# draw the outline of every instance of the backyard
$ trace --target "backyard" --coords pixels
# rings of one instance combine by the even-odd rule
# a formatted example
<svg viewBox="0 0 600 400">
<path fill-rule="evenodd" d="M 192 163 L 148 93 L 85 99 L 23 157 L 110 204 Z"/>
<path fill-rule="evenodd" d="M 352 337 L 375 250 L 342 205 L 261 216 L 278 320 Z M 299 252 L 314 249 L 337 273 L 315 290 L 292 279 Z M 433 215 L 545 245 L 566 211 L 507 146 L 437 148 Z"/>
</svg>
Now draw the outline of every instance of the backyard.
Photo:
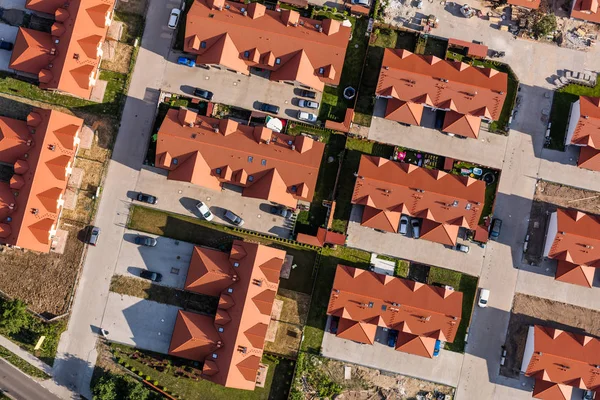
<svg viewBox="0 0 600 400">
<path fill-rule="evenodd" d="M 550 134 L 550 141 L 547 147 L 556 150 L 564 151 L 567 125 L 572 103 L 578 100 L 579 96 L 600 97 L 600 81 L 597 81 L 595 87 L 590 87 L 574 84 L 570 84 L 563 87 L 554 92 L 553 102 L 550 117 L 550 121 L 552 124 Z"/>
</svg>

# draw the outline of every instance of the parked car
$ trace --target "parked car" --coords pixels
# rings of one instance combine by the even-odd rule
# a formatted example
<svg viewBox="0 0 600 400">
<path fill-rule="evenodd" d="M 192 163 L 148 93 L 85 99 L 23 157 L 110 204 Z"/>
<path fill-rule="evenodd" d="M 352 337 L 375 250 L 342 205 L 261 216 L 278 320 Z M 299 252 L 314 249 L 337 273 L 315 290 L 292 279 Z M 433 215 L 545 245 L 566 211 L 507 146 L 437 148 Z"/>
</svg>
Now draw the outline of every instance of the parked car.
<svg viewBox="0 0 600 400">
<path fill-rule="evenodd" d="M 181 65 L 185 65 L 191 67 L 195 67 L 196 63 L 194 59 L 182 56 L 180 56 L 177 61 L 177 63 Z"/>
<path fill-rule="evenodd" d="M 398 331 L 393 329 L 390 329 L 388 332 L 387 345 L 390 347 L 395 347 L 397 338 L 398 336 Z"/>
<path fill-rule="evenodd" d="M 260 111 L 276 114 L 278 114 L 280 110 L 279 106 L 277 106 L 270 104 L 266 103 L 262 103 L 260 107 L 259 106 Z"/>
<path fill-rule="evenodd" d="M 157 240 L 154 238 L 147 236 L 138 235 L 134 240 L 135 243 L 139 245 L 150 247 L 155 247 L 157 244 Z"/>
<path fill-rule="evenodd" d="M 137 194 L 136 199 L 138 201 L 150 204 L 156 204 L 157 202 L 157 198 L 154 196 L 141 192 Z"/>
<path fill-rule="evenodd" d="M 487 289 L 481 288 L 478 302 L 478 306 L 483 308 L 487 307 L 487 306 L 489 299 L 490 292 L 489 289 Z"/>
<path fill-rule="evenodd" d="M 214 216 L 206 204 L 201 201 L 200 201 L 196 204 L 196 208 L 203 218 L 208 221 L 212 221 L 214 217 Z"/>
<path fill-rule="evenodd" d="M 14 46 L 15 45 L 11 42 L 9 42 L 2 40 L 0 40 L 0 49 L 3 50 L 12 51 Z"/>
<path fill-rule="evenodd" d="M 178 23 L 181 12 L 181 10 L 177 8 L 173 8 L 170 14 L 169 20 L 168 23 L 168 27 L 172 29 L 175 29 Z"/>
<path fill-rule="evenodd" d="M 159 273 L 146 270 L 142 270 L 144 271 L 141 271 L 140 276 L 142 278 L 147 279 L 153 282 L 161 282 L 162 278 L 162 274 Z"/>
<path fill-rule="evenodd" d="M 303 111 L 299 111 L 297 117 L 298 120 L 312 122 L 316 122 L 317 120 L 317 116 L 311 113 L 308 113 Z"/>
<path fill-rule="evenodd" d="M 207 90 L 202 89 L 198 88 L 195 88 L 193 94 L 195 96 L 199 97 L 208 101 L 211 101 L 213 97 L 213 93 Z"/>
<path fill-rule="evenodd" d="M 298 102 L 298 106 L 301 107 L 305 108 L 318 109 L 319 107 L 319 103 L 310 100 L 300 99 Z"/>
<path fill-rule="evenodd" d="M 300 92 L 300 96 L 303 97 L 314 99 L 316 98 L 316 92 L 315 92 L 308 90 L 301 89 Z"/>
<path fill-rule="evenodd" d="M 420 236 L 420 223 L 418 219 L 413 219 L 411 220 L 412 234 L 413 238 L 418 239 Z"/>
<path fill-rule="evenodd" d="M 338 327 L 338 319 L 332 317 L 331 321 L 330 322 L 330 333 L 335 334 L 337 333 Z"/>
<path fill-rule="evenodd" d="M 368 0 L 351 0 L 351 3 L 354 4 L 360 5 L 365 7 L 369 7 L 370 5 L 370 1 Z"/>
<path fill-rule="evenodd" d="M 490 234 L 490 238 L 494 240 L 498 238 L 500 234 L 502 224 L 502 220 L 497 218 L 494 218 L 492 222 L 492 226 Z"/>
<path fill-rule="evenodd" d="M 439 354 L 441 347 L 441 341 L 437 339 L 434 346 L 433 357 L 437 357 Z"/>
<path fill-rule="evenodd" d="M 224 216 L 228 221 L 237 226 L 241 226 L 244 224 L 244 220 L 240 217 L 231 211 L 230 210 L 226 210 Z"/>
<path fill-rule="evenodd" d="M 584 391 L 582 399 L 585 400 L 592 400 L 595 398 L 595 394 L 594 391 L 590 390 L 585 390 L 587 391 Z"/>
<path fill-rule="evenodd" d="M 96 227 L 92 227 L 90 235 L 88 242 L 88 244 L 93 245 L 91 246 L 96 246 L 98 241 L 100 232 L 100 228 Z"/>
<path fill-rule="evenodd" d="M 403 215 L 402 215 L 400 220 L 399 233 L 406 236 L 408 232 L 408 224 L 409 220 L 407 216 Z"/>
<path fill-rule="evenodd" d="M 466 245 L 458 244 L 455 246 L 455 250 L 465 253 L 468 253 L 470 248 Z"/>
<path fill-rule="evenodd" d="M 292 211 L 285 207 L 279 206 L 272 206 L 270 210 L 271 214 L 279 215 L 285 218 L 289 218 L 293 215 Z"/>
</svg>

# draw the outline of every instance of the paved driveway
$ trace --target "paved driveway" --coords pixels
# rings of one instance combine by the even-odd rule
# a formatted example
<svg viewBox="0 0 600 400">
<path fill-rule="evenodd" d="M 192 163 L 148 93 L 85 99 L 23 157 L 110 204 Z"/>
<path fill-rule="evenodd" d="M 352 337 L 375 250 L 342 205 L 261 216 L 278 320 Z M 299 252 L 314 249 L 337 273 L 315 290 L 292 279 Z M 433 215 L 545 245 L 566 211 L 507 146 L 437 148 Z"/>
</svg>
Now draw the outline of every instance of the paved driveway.
<svg viewBox="0 0 600 400">
<path fill-rule="evenodd" d="M 431 359 L 398 351 L 386 345 L 384 339 L 371 345 L 363 344 L 348 340 L 339 338 L 333 334 L 326 332 L 323 339 L 321 352 L 323 356 L 395 373 L 414 377 L 455 387 L 458 383 L 463 356 L 462 354 L 449 351 L 441 350 L 439 356 Z M 378 327 L 378 337 L 381 333 L 382 329 Z"/>
<path fill-rule="evenodd" d="M 252 75 L 248 76 L 224 70 L 219 70 L 214 68 L 206 69 L 199 67 L 190 68 L 176 63 L 177 58 L 182 54 L 176 53 L 170 53 L 161 88 L 165 91 L 180 94 L 191 95 L 196 86 L 214 92 L 213 101 L 246 109 L 256 111 L 262 102 L 280 106 L 279 118 L 295 119 L 300 109 L 297 105 L 300 98 L 297 94 L 300 89 L 291 85 L 268 80 L 260 76 Z M 321 93 L 317 92 L 316 102 L 321 102 Z M 318 115 L 317 110 L 301 109 Z"/>
<path fill-rule="evenodd" d="M 0 38 L 5 41 L 13 43 L 15 42 L 18 31 L 18 27 L 8 25 L 0 23 Z M 0 70 L 9 71 L 9 65 L 12 51 L 0 50 Z"/>
<path fill-rule="evenodd" d="M 180 308 L 134 297 L 109 292 L 102 328 L 108 330 L 108 340 L 142 349 L 167 354 L 177 314 Z"/>
<path fill-rule="evenodd" d="M 123 238 L 116 268 L 115 273 L 122 275 L 139 277 L 141 270 L 149 270 L 155 272 L 161 273 L 163 277 L 160 285 L 168 286 L 180 289 L 184 287 L 188 269 L 194 245 L 190 243 L 178 241 L 168 238 L 126 229 Z M 149 236 L 157 239 L 157 245 L 154 247 L 149 247 L 137 245 L 134 241 L 136 236 L 140 235 Z"/>
<path fill-rule="evenodd" d="M 199 200 L 205 202 L 215 216 L 213 222 L 232 226 L 223 218 L 225 210 L 229 209 L 244 219 L 244 228 L 285 238 L 289 238 L 291 234 L 291 227 L 290 221 L 270 213 L 271 204 L 265 200 L 246 197 L 242 197 L 240 188 L 230 185 L 225 189 L 219 192 L 204 188 L 190 183 L 167 180 L 167 171 L 159 168 L 144 167 L 141 171 L 135 190 L 155 195 L 159 200 L 156 206 L 146 205 L 153 207 L 181 214 L 194 216 L 200 218 L 195 206 Z"/>
<path fill-rule="evenodd" d="M 441 244 L 421 239 L 412 239 L 399 234 L 378 232 L 371 228 L 360 226 L 359 219 L 360 207 L 353 206 L 352 213 L 347 232 L 348 236 L 347 243 L 349 247 L 359 248 L 367 251 L 401 258 L 425 264 L 447 268 L 471 275 L 476 276 L 480 275 L 484 249 L 472 243 L 459 239 L 458 243 L 467 244 L 470 248 L 469 253 L 464 253 L 447 248 Z"/>
</svg>

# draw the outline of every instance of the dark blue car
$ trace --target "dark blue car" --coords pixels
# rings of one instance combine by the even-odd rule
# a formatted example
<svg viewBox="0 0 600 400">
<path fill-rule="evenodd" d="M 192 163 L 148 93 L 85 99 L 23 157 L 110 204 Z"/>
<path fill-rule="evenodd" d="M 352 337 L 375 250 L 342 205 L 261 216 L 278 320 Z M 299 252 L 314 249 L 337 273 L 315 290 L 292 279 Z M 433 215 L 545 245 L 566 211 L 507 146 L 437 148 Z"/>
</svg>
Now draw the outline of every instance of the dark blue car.
<svg viewBox="0 0 600 400">
<path fill-rule="evenodd" d="M 436 340 L 434 348 L 433 356 L 436 357 L 439 355 L 440 350 L 441 346 L 441 342 L 440 340 Z"/>
<path fill-rule="evenodd" d="M 394 330 L 389 330 L 388 334 L 388 338 L 387 343 L 389 347 L 395 347 L 397 338 L 398 336 L 398 331 Z"/>
<path fill-rule="evenodd" d="M 182 56 L 180 56 L 177 61 L 178 64 L 185 65 L 191 67 L 195 67 L 196 63 L 194 59 L 189 58 Z"/>
</svg>

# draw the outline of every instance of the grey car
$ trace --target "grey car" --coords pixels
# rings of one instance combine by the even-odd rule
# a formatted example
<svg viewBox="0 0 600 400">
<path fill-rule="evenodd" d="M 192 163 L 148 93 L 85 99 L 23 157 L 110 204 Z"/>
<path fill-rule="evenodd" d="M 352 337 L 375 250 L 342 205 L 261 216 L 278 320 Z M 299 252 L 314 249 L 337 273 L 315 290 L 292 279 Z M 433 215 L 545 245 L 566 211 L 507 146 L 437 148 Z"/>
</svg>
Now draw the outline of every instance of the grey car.
<svg viewBox="0 0 600 400">
<path fill-rule="evenodd" d="M 225 219 L 232 223 L 232 224 L 237 226 L 241 226 L 244 224 L 244 220 L 241 217 L 229 210 L 226 210 L 225 214 L 224 215 Z"/>
<path fill-rule="evenodd" d="M 302 99 L 301 98 L 298 102 L 298 106 L 300 107 L 314 109 L 318 109 L 319 107 L 319 103 L 314 101 Z"/>
<path fill-rule="evenodd" d="M 136 244 L 149 247 L 155 247 L 157 244 L 157 240 L 154 238 L 148 236 L 144 236 L 138 235 L 134 240 L 135 244 Z"/>
</svg>

